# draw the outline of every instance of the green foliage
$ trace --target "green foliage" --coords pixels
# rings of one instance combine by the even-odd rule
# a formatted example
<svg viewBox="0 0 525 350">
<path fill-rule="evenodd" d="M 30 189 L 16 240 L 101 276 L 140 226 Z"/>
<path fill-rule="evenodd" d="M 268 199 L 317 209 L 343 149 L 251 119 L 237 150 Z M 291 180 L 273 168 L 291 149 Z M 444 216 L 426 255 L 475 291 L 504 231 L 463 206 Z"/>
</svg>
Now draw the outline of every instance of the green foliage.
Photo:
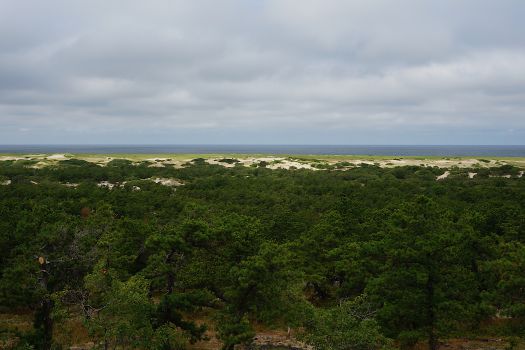
<svg viewBox="0 0 525 350">
<path fill-rule="evenodd" d="M 407 203 L 394 211 L 391 221 L 387 223 L 388 234 L 379 241 L 386 260 L 379 274 L 371 280 L 367 288 L 374 301 L 382 306 L 378 316 L 386 328 L 390 330 L 389 335 L 399 336 L 401 340 L 413 339 L 417 335 L 427 338 L 431 347 L 436 346 L 437 336 L 449 333 L 471 317 L 474 297 L 476 291 L 472 288 L 475 283 L 475 277 L 470 265 L 471 261 L 465 259 L 461 244 L 462 240 L 461 227 L 455 224 L 449 212 L 441 209 L 432 201 L 426 197 L 419 197 L 412 203 Z"/>
<path fill-rule="evenodd" d="M 360 296 L 353 300 L 341 301 L 337 306 L 326 309 L 321 308 L 313 310 L 311 318 L 307 319 L 305 323 L 305 329 L 301 338 L 316 349 L 323 350 L 345 350 L 350 349 L 363 350 L 386 349 L 392 347 L 392 342 L 382 335 L 380 328 L 374 317 L 374 311 L 371 304 L 367 301 L 365 296 Z"/>
<path fill-rule="evenodd" d="M 30 168 L 28 162 L 0 162 L 0 181 L 13 180 L 0 188 L 0 312 L 29 312 L 36 321 L 32 331 L 19 335 L 19 345 L 45 349 L 62 345 L 46 339 L 55 324 L 81 316 L 97 346 L 109 345 L 124 348 L 182 349 L 189 342 L 204 339 L 207 326 L 194 320 L 204 313 L 212 318 L 225 349 L 253 340 L 255 323 L 274 328 L 306 326 L 306 340 L 320 348 L 375 349 L 390 346 L 385 335 L 407 348 L 425 339 L 433 347 L 439 339 L 469 332 L 483 332 L 482 324 L 494 317 L 509 317 L 507 333 L 524 336 L 525 306 L 523 272 L 525 268 L 525 187 L 516 167 L 453 169 L 448 181 L 435 181 L 442 169 L 416 166 L 385 168 L 341 162 L 334 166 L 304 158 L 324 171 L 266 169 L 267 162 L 255 167 L 225 167 L 208 164 L 205 159 L 196 159 L 184 168 L 151 167 L 146 163 L 134 164 L 126 160 L 114 160 L 104 167 L 72 158 L 41 169 Z M 180 179 L 185 185 L 174 188 L 150 181 L 154 177 Z M 111 189 L 96 186 L 100 181 L 122 184 Z M 361 316 L 364 304 L 375 312 Z M 479 174 L 471 180 L 465 174 L 472 170 Z M 45 270 L 39 263 L 40 256 L 45 259 Z M 236 159 L 223 158 L 228 164 Z"/>
<path fill-rule="evenodd" d="M 294 297 L 292 288 L 297 281 L 298 274 L 291 267 L 291 256 L 286 247 L 270 243 L 264 243 L 257 254 L 246 259 L 230 269 L 229 273 L 230 285 L 226 288 L 225 296 L 231 305 L 232 312 L 240 319 L 247 314 L 263 322 L 269 323 L 278 319 L 284 315 L 290 314 L 291 301 Z"/>
<path fill-rule="evenodd" d="M 525 276 L 523 272 L 525 271 L 525 244 L 521 242 L 510 243 L 502 244 L 501 249 L 503 254 L 497 259 L 490 262 L 486 267 L 495 273 L 498 277 L 497 289 L 493 292 L 491 296 L 501 316 L 512 317 L 514 322 L 509 325 L 510 330 L 514 335 L 525 336 L 525 295 L 522 293 L 525 288 Z"/>
<path fill-rule="evenodd" d="M 184 349 L 189 338 L 182 330 L 172 323 L 157 325 L 155 316 L 157 307 L 149 297 L 149 282 L 138 274 L 123 282 L 116 279 L 112 272 L 102 268 L 100 271 L 86 276 L 86 287 L 90 295 L 88 315 L 85 320 L 86 325 L 91 335 L 97 339 L 101 347 L 121 347 L 129 349 Z"/>
<path fill-rule="evenodd" d="M 132 163 L 130 160 L 124 159 L 113 159 L 106 164 L 106 166 L 111 167 L 120 167 L 125 168 L 123 167 L 128 167 L 133 164 Z"/>
<path fill-rule="evenodd" d="M 222 350 L 232 350 L 236 344 L 244 344 L 246 345 L 251 343 L 255 333 L 248 320 L 247 317 L 237 318 L 228 313 L 220 313 L 216 320 L 218 327 L 218 337 L 223 343 Z"/>
</svg>

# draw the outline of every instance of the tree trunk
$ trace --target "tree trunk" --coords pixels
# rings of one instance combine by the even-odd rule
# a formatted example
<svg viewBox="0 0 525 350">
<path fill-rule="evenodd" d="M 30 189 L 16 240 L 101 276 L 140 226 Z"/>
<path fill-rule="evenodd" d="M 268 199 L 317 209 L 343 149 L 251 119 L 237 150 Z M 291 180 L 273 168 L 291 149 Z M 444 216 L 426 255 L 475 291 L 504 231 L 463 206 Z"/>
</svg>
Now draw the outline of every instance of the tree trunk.
<svg viewBox="0 0 525 350">
<path fill-rule="evenodd" d="M 173 273 L 171 271 L 167 273 L 167 295 L 171 295 L 173 293 L 175 282 L 175 277 Z"/>
<path fill-rule="evenodd" d="M 44 350 L 50 350 L 52 345 L 53 331 L 53 320 L 51 314 L 53 307 L 53 302 L 47 296 L 42 302 L 42 317 L 43 335 L 44 339 L 43 340 Z"/>
</svg>

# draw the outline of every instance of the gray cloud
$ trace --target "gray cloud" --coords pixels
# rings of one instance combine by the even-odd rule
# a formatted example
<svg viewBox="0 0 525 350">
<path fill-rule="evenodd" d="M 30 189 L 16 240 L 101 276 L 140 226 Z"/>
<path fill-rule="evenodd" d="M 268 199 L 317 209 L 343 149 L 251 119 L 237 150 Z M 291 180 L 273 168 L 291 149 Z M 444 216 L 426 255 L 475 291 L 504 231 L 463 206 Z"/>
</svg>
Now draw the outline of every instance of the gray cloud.
<svg viewBox="0 0 525 350">
<path fill-rule="evenodd" d="M 525 139 L 525 23 L 525 4 L 520 0 L 491 1 L 467 0 L 460 1 L 380 0 L 357 1 L 335 0 L 269 0 L 123 1 L 5 1 L 0 2 L 0 143 L 373 143 L 507 143 L 522 144 Z"/>
</svg>

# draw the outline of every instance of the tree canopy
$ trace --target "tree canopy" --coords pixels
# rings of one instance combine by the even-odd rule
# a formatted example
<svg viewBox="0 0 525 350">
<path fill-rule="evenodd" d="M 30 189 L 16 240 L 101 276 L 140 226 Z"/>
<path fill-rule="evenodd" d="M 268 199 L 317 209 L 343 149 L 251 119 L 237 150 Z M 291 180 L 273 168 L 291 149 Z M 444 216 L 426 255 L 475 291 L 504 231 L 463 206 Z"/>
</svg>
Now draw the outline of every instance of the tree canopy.
<svg viewBox="0 0 525 350">
<path fill-rule="evenodd" d="M 390 168 L 362 166 L 347 170 L 273 170 L 263 167 L 225 167 L 196 160 L 183 168 L 157 167 L 115 159 L 103 167 L 73 159 L 38 169 L 26 163 L 0 162 L 0 179 L 11 180 L 0 188 L 0 313 L 29 313 L 35 321 L 31 330 L 0 329 L 0 333 L 13 338 L 20 348 L 50 349 L 71 345 L 76 339 L 56 336 L 58 326 L 79 318 L 94 345 L 101 348 L 152 349 L 179 349 L 215 334 L 226 349 L 251 342 L 258 327 L 301 330 L 301 339 L 319 349 L 375 349 L 397 347 L 409 348 L 422 341 L 435 350 L 441 339 L 464 333 L 496 332 L 483 327 L 492 319 L 506 320 L 498 335 L 525 335 L 525 179 L 517 176 L 517 169 L 487 168 L 487 175 L 470 179 L 464 171 L 455 171 L 445 180 L 435 181 L 439 169 L 413 166 Z M 514 174 L 511 178 L 496 177 L 504 172 Z M 156 178 L 174 180 L 166 183 L 151 181 Z M 236 164 L 234 160 L 225 157 L 221 163 Z"/>
</svg>

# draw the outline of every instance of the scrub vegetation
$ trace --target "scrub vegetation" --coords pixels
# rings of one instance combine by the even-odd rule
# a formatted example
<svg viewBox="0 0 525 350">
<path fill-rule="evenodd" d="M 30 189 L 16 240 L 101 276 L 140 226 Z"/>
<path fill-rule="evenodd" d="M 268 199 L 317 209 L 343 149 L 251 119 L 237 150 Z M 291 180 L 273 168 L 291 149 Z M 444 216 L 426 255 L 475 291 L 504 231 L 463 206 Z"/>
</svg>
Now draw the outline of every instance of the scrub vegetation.
<svg viewBox="0 0 525 350">
<path fill-rule="evenodd" d="M 270 168 L 271 159 L 263 165 L 242 166 L 236 156 L 226 155 L 213 164 L 201 159 L 185 161 L 183 166 L 169 164 L 173 157 L 160 164 L 146 159 L 111 159 L 102 165 L 69 156 L 36 166 L 41 160 L 24 159 L 0 161 L 0 349 L 65 349 L 75 346 L 104 349 L 161 349 L 210 348 L 210 343 L 228 350 L 253 343 L 262 330 L 283 330 L 305 348 L 358 350 L 426 347 L 435 350 L 452 338 L 498 337 L 508 349 L 522 346 L 520 338 L 525 336 L 525 180 L 521 167 L 482 160 L 483 167 L 451 167 L 446 170 L 435 166 L 406 165 L 381 167 L 340 157 L 328 163 L 301 156 L 316 169 Z"/>
</svg>

